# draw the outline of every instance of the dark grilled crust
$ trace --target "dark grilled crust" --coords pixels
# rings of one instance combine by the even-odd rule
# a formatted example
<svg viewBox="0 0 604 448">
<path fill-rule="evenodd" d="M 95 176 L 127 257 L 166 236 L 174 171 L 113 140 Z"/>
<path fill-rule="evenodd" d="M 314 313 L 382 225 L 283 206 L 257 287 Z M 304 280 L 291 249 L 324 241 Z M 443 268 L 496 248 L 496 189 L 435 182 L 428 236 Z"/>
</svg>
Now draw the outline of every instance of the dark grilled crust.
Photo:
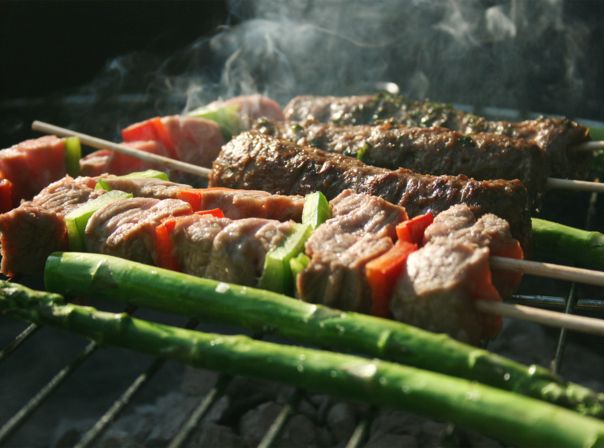
<svg viewBox="0 0 604 448">
<path fill-rule="evenodd" d="M 438 175 L 452 175 L 463 174 L 479 180 L 496 179 L 519 179 L 524 183 L 531 195 L 532 203 L 544 189 L 547 176 L 547 171 L 544 152 L 536 145 L 527 141 L 494 134 L 481 133 L 467 136 L 455 131 L 443 128 L 428 128 L 410 127 L 388 124 L 373 126 L 368 125 L 346 126 L 310 121 L 299 123 L 290 122 L 260 126 L 261 131 L 283 137 L 299 144 L 304 144 L 324 150 L 354 157 L 362 157 L 362 161 L 367 164 L 391 169 L 403 167 L 419 173 Z"/>
<path fill-rule="evenodd" d="M 325 152 L 309 147 L 302 146 L 253 131 L 241 134 L 224 147 L 214 163 L 209 185 L 251 189 L 263 189 L 268 192 L 282 194 L 305 194 L 320 190 L 330 199 L 346 189 L 381 197 L 391 202 L 405 207 L 410 216 L 429 212 L 438 213 L 457 203 L 466 203 L 477 216 L 492 213 L 508 221 L 515 237 L 526 247 L 530 233 L 530 218 L 527 191 L 520 181 L 479 181 L 462 176 L 441 176 L 421 175 L 406 169 L 390 170 L 366 165 L 352 158 Z"/>
<path fill-rule="evenodd" d="M 592 157 L 591 153 L 584 151 L 572 151 L 572 146 L 589 140 L 589 132 L 587 128 L 565 118 L 542 118 L 520 122 L 492 121 L 454 108 L 447 104 L 424 101 L 411 101 L 399 96 L 377 95 L 366 95 L 347 97 L 319 97 L 305 96 L 293 98 L 283 111 L 287 119 L 299 121 L 314 119 L 320 122 L 352 125 L 373 124 L 385 121 L 390 121 L 407 126 L 424 127 L 442 127 L 464 133 L 492 133 L 527 140 L 536 144 L 545 151 L 551 175 L 558 177 L 584 177 Z"/>
</svg>

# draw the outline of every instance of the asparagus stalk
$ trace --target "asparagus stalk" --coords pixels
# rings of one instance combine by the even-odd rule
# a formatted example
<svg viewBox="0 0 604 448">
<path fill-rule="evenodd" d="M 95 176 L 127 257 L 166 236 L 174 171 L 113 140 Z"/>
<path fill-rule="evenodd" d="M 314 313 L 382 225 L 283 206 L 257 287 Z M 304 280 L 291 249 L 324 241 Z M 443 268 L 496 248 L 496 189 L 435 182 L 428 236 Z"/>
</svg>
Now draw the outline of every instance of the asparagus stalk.
<svg viewBox="0 0 604 448">
<path fill-rule="evenodd" d="M 594 231 L 587 231 L 545 220 L 536 218 L 532 218 L 532 228 L 535 253 L 543 257 L 549 257 L 557 259 L 564 259 L 567 263 L 570 261 L 580 266 L 600 270 L 604 270 L 604 234 Z"/>
<path fill-rule="evenodd" d="M 199 319 L 209 319 L 258 331 L 272 332 L 295 341 L 323 346 L 327 344 L 337 349 L 364 354 L 481 382 L 496 387 L 509 390 L 574 409 L 586 415 L 604 417 L 604 394 L 598 394 L 579 385 L 565 382 L 539 366 L 526 366 L 484 350 L 458 342 L 444 335 L 430 333 L 402 323 L 350 312 L 345 312 L 299 301 L 273 292 L 209 280 L 104 255 L 79 253 L 55 253 L 48 258 L 45 273 L 46 289 L 68 295 L 87 295 L 124 302 Z"/>
<path fill-rule="evenodd" d="M 532 399 L 456 378 L 378 360 L 253 340 L 245 336 L 228 336 L 204 333 L 155 323 L 133 318 L 124 313 L 118 314 L 97 311 L 93 308 L 68 304 L 57 294 L 34 291 L 22 286 L 0 281 L 0 309 L 35 323 L 51 325 L 82 334 L 100 343 L 120 346 L 156 356 L 167 357 L 197 366 L 237 375 L 248 375 L 324 392 L 355 400 L 411 411 L 432 418 L 446 420 L 519 446 L 558 446 L 587 447 L 604 446 L 604 424 L 597 420 Z"/>
</svg>

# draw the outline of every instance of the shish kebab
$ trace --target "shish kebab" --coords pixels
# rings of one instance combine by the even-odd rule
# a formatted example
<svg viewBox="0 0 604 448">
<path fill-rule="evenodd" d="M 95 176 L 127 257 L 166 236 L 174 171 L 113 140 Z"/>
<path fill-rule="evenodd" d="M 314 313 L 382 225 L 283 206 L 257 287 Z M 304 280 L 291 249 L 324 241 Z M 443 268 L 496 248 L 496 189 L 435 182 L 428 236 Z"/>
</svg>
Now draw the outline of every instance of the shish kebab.
<svg viewBox="0 0 604 448">
<path fill-rule="evenodd" d="M 293 98 L 284 109 L 284 114 L 287 120 L 302 121 L 310 118 L 325 123 L 348 125 L 374 124 L 388 122 L 412 127 L 435 128 L 445 128 L 465 134 L 489 133 L 530 142 L 536 145 L 543 151 L 546 164 L 552 176 L 568 178 L 582 175 L 591 160 L 590 152 L 595 147 L 603 149 L 602 142 L 589 142 L 589 130 L 566 118 L 541 118 L 519 122 L 495 121 L 456 109 L 447 104 L 424 101 L 412 101 L 397 95 L 380 94 L 344 97 L 333 97 L 301 96 Z"/>
<path fill-rule="evenodd" d="M 526 262 L 510 260 L 501 258 L 491 257 L 491 263 L 494 268 L 505 269 L 550 277 L 603 285 L 603 278 L 602 273 L 588 270 L 557 266 L 543 263 Z M 542 323 L 553 322 L 557 325 L 571 326 L 576 329 L 587 328 L 591 331 L 600 332 L 601 321 L 594 319 L 586 321 L 582 318 L 578 318 L 560 314 L 548 312 L 548 316 L 531 316 L 534 311 L 529 311 L 530 307 L 524 307 L 512 306 L 513 309 L 505 309 L 500 306 L 494 311 L 481 301 L 481 311 L 501 315 L 512 315 L 532 319 Z M 33 124 L 35 129 L 66 136 L 77 136 L 86 144 L 97 147 L 107 148 L 138 156 L 137 152 L 127 147 L 83 134 L 43 123 L 37 122 Z M 207 176 L 210 170 L 201 167 L 185 165 L 181 166 L 191 173 L 202 176 Z M 578 319 L 583 322 L 570 322 Z M 159 158 L 154 161 L 161 161 Z"/>
</svg>

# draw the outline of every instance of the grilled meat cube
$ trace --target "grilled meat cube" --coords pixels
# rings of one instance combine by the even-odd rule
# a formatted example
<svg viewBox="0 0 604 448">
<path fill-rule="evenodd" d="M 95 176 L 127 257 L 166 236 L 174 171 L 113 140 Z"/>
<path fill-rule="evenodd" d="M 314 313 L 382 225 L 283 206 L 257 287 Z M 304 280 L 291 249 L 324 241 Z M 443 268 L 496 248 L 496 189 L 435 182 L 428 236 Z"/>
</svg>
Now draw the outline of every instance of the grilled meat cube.
<svg viewBox="0 0 604 448">
<path fill-rule="evenodd" d="M 342 309 L 369 312 L 371 303 L 371 292 L 365 276 L 364 268 L 367 263 L 391 248 L 396 225 L 407 217 L 404 208 L 391 204 L 380 198 L 355 193 L 347 189 L 331 201 L 332 213 L 333 217 L 317 228 L 306 243 L 305 252 L 311 259 L 309 265 L 297 278 L 298 295 L 305 300 L 319 302 Z"/>
<path fill-rule="evenodd" d="M 239 219 L 251 217 L 257 217 L 285 221 L 292 220 L 300 222 L 304 203 L 304 197 L 297 195 L 291 195 L 287 196 L 267 193 L 266 191 L 254 190 L 242 190 L 223 188 L 210 188 L 202 190 L 201 209 L 207 209 L 220 208 L 226 217 L 233 219 Z"/>
<path fill-rule="evenodd" d="M 451 241 L 446 240 L 439 244 L 428 244 L 410 255 L 407 261 L 406 271 L 397 284 L 391 303 L 391 310 L 396 319 L 431 331 L 447 333 L 457 339 L 475 344 L 487 338 L 494 337 L 499 330 L 499 323 L 491 316 L 482 315 L 475 307 L 474 300 L 479 294 L 484 293 L 483 299 L 499 299 L 496 291 L 476 290 L 477 285 L 483 285 L 489 276 L 489 249 L 455 240 Z"/>
<path fill-rule="evenodd" d="M 520 179 L 526 186 L 534 201 L 544 190 L 548 173 L 545 154 L 537 145 L 521 139 L 515 139 L 500 135 L 482 133 L 469 135 L 443 128 L 424 128 L 385 124 L 375 126 L 363 125 L 337 125 L 309 120 L 305 122 L 272 123 L 265 121 L 257 122 L 257 128 L 262 132 L 290 140 L 298 144 L 312 146 L 325 151 L 337 153 L 358 158 L 367 164 L 391 169 L 406 168 L 419 173 L 438 175 L 453 175 L 462 174 L 479 180 L 494 179 Z"/>
<path fill-rule="evenodd" d="M 1 271 L 4 275 L 11 276 L 19 274 L 32 274 L 42 271 L 47 256 L 54 251 L 67 249 L 67 231 L 63 217 L 72 210 L 104 193 L 102 190 L 95 190 L 96 180 L 85 177 L 74 179 L 68 176 L 58 181 L 53 183 L 43 190 L 30 201 L 23 203 L 18 207 L 0 216 L 0 238 L 2 257 Z"/>
<path fill-rule="evenodd" d="M 284 241 L 287 236 L 293 232 L 293 222 L 287 222 L 283 223 L 276 221 L 257 218 L 247 218 L 232 222 L 219 233 L 214 240 L 211 260 L 206 270 L 206 277 L 255 287 L 263 270 L 265 256 L 269 250 L 276 247 Z"/>
<path fill-rule="evenodd" d="M 86 246 L 88 251 L 117 256 L 144 263 L 153 264 L 155 251 L 153 238 L 155 229 L 162 221 L 169 217 L 193 213 L 189 203 L 173 199 L 159 200 L 151 198 L 133 198 L 120 201 L 113 202 L 96 211 L 90 218 L 86 227 Z"/>
<path fill-rule="evenodd" d="M 209 185 L 249 189 L 261 189 L 278 194 L 305 194 L 320 190 L 330 199 L 347 189 L 383 198 L 392 203 L 405 207 L 410 216 L 431 212 L 437 214 L 458 203 L 466 203 L 477 216 L 492 212 L 509 222 L 513 234 L 524 246 L 529 242 L 530 228 L 530 217 L 527 192 L 520 181 L 479 181 L 462 176 L 439 176 L 421 175 L 405 169 L 391 170 L 368 166 L 355 159 L 322 151 L 252 131 L 241 134 L 225 146 L 214 163 Z"/>
<path fill-rule="evenodd" d="M 568 119 L 548 118 L 518 122 L 492 121 L 454 108 L 450 105 L 425 101 L 411 101 L 400 96 L 382 95 L 367 95 L 348 97 L 318 97 L 306 96 L 293 98 L 283 111 L 287 120 L 301 121 L 309 119 L 315 119 L 322 122 L 353 125 L 377 123 L 386 120 L 408 126 L 431 127 L 443 127 L 465 133 L 491 133 L 529 141 L 538 145 L 545 152 L 551 176 L 561 177 L 585 177 L 592 155 L 587 152 L 572 151 L 571 146 L 589 140 L 589 130 Z"/>
<path fill-rule="evenodd" d="M 293 222 L 282 222 L 258 218 L 249 218 L 234 220 L 203 215 L 193 215 L 176 218 L 172 237 L 175 256 L 183 272 L 194 275 L 250 286 L 256 286 L 263 270 L 265 255 L 272 249 L 280 245 L 293 230 Z"/>
<path fill-rule="evenodd" d="M 440 244 L 441 240 L 456 241 L 488 248 L 492 256 L 522 257 L 522 252 L 517 248 L 518 242 L 511 235 L 508 223 L 502 219 L 492 214 L 487 214 L 477 219 L 468 207 L 464 205 L 456 205 L 438 215 L 432 224 L 426 230 L 424 236 L 425 244 L 435 243 Z M 522 277 L 521 273 L 515 273 L 510 271 L 492 270 L 492 282 L 502 297 L 510 297 L 512 293 L 516 291 Z"/>
</svg>

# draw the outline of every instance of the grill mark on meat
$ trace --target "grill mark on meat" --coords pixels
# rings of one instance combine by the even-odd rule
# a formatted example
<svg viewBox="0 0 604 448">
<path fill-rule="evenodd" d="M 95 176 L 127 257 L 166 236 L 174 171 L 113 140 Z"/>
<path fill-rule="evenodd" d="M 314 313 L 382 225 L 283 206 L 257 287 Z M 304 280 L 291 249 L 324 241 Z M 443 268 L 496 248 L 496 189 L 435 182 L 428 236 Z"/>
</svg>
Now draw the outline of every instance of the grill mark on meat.
<svg viewBox="0 0 604 448">
<path fill-rule="evenodd" d="M 391 170 L 368 166 L 352 158 L 328 153 L 309 147 L 299 146 L 287 141 L 252 131 L 240 135 L 224 146 L 213 166 L 210 182 L 210 186 L 251 189 L 263 189 L 272 193 L 285 194 L 305 194 L 321 190 L 330 200 L 346 189 L 384 198 L 388 201 L 406 208 L 410 217 L 432 211 L 435 215 L 457 203 L 466 203 L 477 216 L 490 212 L 501 217 L 510 223 L 513 235 L 526 247 L 530 233 L 530 218 L 527 192 L 520 181 L 495 180 L 491 181 L 479 181 L 462 176 L 437 176 L 421 175 L 405 169 Z"/>
<path fill-rule="evenodd" d="M 86 227 L 86 245 L 88 251 L 93 252 L 113 255 L 148 264 L 154 264 L 154 247 L 153 234 L 156 227 L 169 217 L 192 213 L 192 209 L 188 203 L 174 199 L 160 200 L 149 198 L 134 198 L 111 203 L 96 211 L 90 218 Z"/>
<path fill-rule="evenodd" d="M 408 100 L 400 96 L 381 95 L 345 97 L 321 97 L 305 96 L 293 98 L 283 111 L 287 120 L 302 121 L 313 118 L 319 121 L 350 125 L 371 124 L 386 120 L 408 126 L 431 127 L 443 127 L 465 133 L 492 133 L 514 138 L 524 139 L 535 143 L 547 153 L 547 160 L 551 175 L 558 177 L 584 177 L 587 172 L 592 156 L 589 152 L 568 150 L 570 147 L 589 140 L 589 132 L 587 128 L 565 118 L 543 118 L 518 122 L 490 121 L 484 118 L 458 110 L 447 104 Z"/>
</svg>

